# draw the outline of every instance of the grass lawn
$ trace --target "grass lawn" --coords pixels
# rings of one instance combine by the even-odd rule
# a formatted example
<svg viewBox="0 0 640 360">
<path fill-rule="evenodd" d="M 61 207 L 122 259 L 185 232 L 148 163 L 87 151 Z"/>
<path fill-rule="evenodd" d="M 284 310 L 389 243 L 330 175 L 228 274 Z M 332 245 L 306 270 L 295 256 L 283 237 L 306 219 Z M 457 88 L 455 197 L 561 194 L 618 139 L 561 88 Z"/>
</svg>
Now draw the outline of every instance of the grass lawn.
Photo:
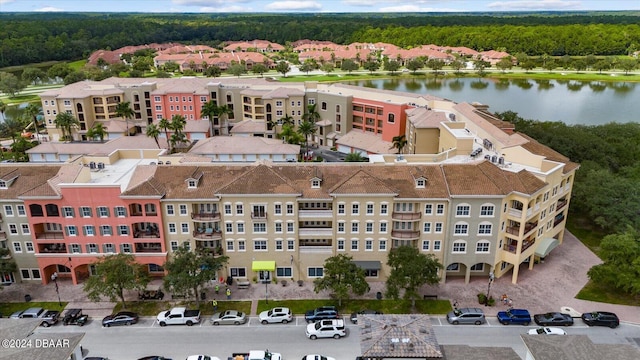
<svg viewBox="0 0 640 360">
<path fill-rule="evenodd" d="M 9 317 L 12 313 L 34 307 L 40 307 L 49 310 L 56 310 L 60 311 L 65 308 L 68 302 L 62 302 L 62 308 L 58 302 L 26 302 L 8 303 L 2 302 L 4 303 L 0 303 L 0 313 L 4 317 Z"/>
<path fill-rule="evenodd" d="M 576 298 L 579 299 L 614 304 L 618 304 L 634 306 L 640 306 L 640 296 L 634 296 L 622 293 L 617 289 L 609 287 L 604 284 L 597 284 L 591 281 L 577 294 Z"/>
<path fill-rule="evenodd" d="M 597 255 L 599 251 L 599 246 L 601 241 L 607 234 L 601 230 L 601 229 L 594 225 L 593 221 L 578 214 L 573 214 L 567 219 L 566 229 L 574 235 L 593 252 Z"/>
<path fill-rule="evenodd" d="M 341 307 L 339 307 L 339 314 L 346 315 L 365 309 L 370 309 L 380 311 L 386 314 L 401 314 L 414 313 L 411 310 L 411 302 L 404 300 L 344 300 Z M 259 300 L 258 307 L 258 313 L 276 307 L 288 307 L 294 315 L 303 315 L 307 310 L 311 310 L 324 305 L 331 305 L 338 306 L 337 300 L 331 299 L 311 299 L 307 300 L 269 300 L 268 304 L 263 300 Z M 416 312 L 430 314 L 445 314 L 452 309 L 449 300 L 416 300 Z"/>
<path fill-rule="evenodd" d="M 178 307 L 182 306 L 191 309 L 196 309 L 196 301 L 183 301 L 179 302 L 173 301 L 157 301 L 149 300 L 147 301 L 139 301 L 127 302 L 127 306 L 126 310 L 136 312 L 141 316 L 154 316 L 163 311 L 168 310 L 173 307 Z M 218 300 L 218 311 L 231 310 L 237 310 L 249 314 L 251 309 L 251 301 L 234 301 Z M 213 315 L 214 312 L 211 304 L 211 300 L 201 301 L 199 308 L 203 316 L 209 315 Z M 114 307 L 113 312 L 123 311 L 121 303 L 119 303 Z"/>
</svg>

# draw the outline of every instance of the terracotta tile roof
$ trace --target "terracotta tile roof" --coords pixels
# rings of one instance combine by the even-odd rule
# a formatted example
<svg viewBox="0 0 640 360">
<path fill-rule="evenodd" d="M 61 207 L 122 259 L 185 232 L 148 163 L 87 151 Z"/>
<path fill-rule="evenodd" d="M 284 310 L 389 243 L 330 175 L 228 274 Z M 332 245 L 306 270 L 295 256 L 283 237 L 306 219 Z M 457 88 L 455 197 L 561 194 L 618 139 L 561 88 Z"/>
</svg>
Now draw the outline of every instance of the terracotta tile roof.
<svg viewBox="0 0 640 360">
<path fill-rule="evenodd" d="M 514 192 L 520 192 L 526 194 L 532 194 L 544 188 L 546 183 L 536 177 L 532 174 L 524 170 L 517 173 L 502 170 L 488 161 L 483 161 L 477 164 L 442 164 L 442 170 L 446 179 L 450 195 L 504 195 Z"/>
<path fill-rule="evenodd" d="M 261 194 L 282 194 L 297 195 L 301 193 L 291 185 L 288 180 L 275 171 L 269 166 L 261 164 L 250 169 L 245 173 L 236 178 L 232 182 L 216 191 L 216 193 L 223 194 L 255 194 L 256 188 L 262 189 Z"/>
<path fill-rule="evenodd" d="M 401 315 L 395 314 L 391 315 L 362 315 L 358 322 L 360 333 L 362 358 L 442 358 L 443 355 L 431 325 L 429 315 L 423 314 Z"/>
<path fill-rule="evenodd" d="M 393 146 L 392 142 L 383 141 L 380 135 L 373 134 L 373 133 L 360 130 L 350 130 L 349 132 L 336 141 L 337 144 L 347 146 L 356 149 L 362 150 L 368 153 L 379 154 L 384 154 L 389 153 Z"/>
<path fill-rule="evenodd" d="M 536 140 L 523 133 L 518 133 L 523 137 L 529 140 L 527 143 L 522 145 L 524 149 L 531 152 L 531 153 L 543 156 L 547 159 L 553 161 L 560 162 L 565 164 L 563 171 L 563 173 L 567 173 L 572 171 L 578 168 L 580 164 L 573 162 L 567 157 L 557 152 L 551 148 L 540 143 Z"/>
<path fill-rule="evenodd" d="M 413 124 L 415 128 L 439 128 L 441 122 L 449 121 L 444 112 L 437 111 L 433 111 L 422 107 L 406 110 L 407 116 L 407 120 Z"/>
<path fill-rule="evenodd" d="M 258 137 L 230 136 L 216 136 L 200 140 L 192 148 L 189 152 L 190 155 L 204 155 L 227 154 L 291 154 L 298 155 L 300 150 L 300 145 L 284 144 L 281 140 Z"/>
<path fill-rule="evenodd" d="M 294 88 L 278 87 L 264 95 L 262 99 L 275 99 L 288 98 L 291 96 L 304 96 L 306 92 L 301 89 Z"/>
<path fill-rule="evenodd" d="M 157 165 L 140 165 L 136 167 L 126 189 L 122 194 L 124 196 L 135 196 L 139 195 L 146 196 L 165 196 L 166 190 L 163 183 L 159 181 L 154 177 L 156 170 L 159 166 Z"/>
<path fill-rule="evenodd" d="M 364 170 L 361 169 L 345 179 L 329 190 L 329 194 L 387 194 L 394 195 L 398 193 L 382 181 L 372 176 Z"/>
<path fill-rule="evenodd" d="M 37 193 L 40 187 L 49 188 L 51 195 L 56 195 L 54 191 L 48 186 L 47 180 L 55 176 L 60 169 L 61 165 L 41 165 L 35 166 L 32 164 L 6 166 L 4 164 L 0 166 L 0 179 L 7 180 L 13 179 L 10 185 L 7 189 L 0 189 L 0 197 L 3 199 L 16 199 L 20 196 L 34 192 Z"/>
<path fill-rule="evenodd" d="M 266 123 L 263 121 L 243 120 L 238 123 L 236 123 L 230 131 L 231 134 L 243 134 L 264 133 L 266 130 Z"/>
<path fill-rule="evenodd" d="M 518 133 L 510 134 L 493 125 L 493 124 L 482 116 L 480 116 L 478 110 L 472 105 L 468 103 L 460 103 L 453 106 L 453 109 L 460 112 L 464 116 L 471 122 L 481 128 L 489 134 L 504 147 L 511 147 L 525 144 L 529 141 Z"/>
</svg>

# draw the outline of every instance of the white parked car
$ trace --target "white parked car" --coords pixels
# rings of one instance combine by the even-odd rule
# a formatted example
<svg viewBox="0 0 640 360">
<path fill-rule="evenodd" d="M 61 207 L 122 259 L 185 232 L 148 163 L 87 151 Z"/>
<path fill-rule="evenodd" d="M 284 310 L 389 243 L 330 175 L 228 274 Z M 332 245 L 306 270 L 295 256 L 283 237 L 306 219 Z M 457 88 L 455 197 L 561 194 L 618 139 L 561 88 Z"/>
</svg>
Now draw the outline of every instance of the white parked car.
<svg viewBox="0 0 640 360">
<path fill-rule="evenodd" d="M 567 335 L 566 331 L 560 328 L 552 327 L 541 327 L 529 330 L 528 334 L 531 335 Z"/>
<path fill-rule="evenodd" d="M 318 338 L 330 338 L 332 337 L 336 339 L 346 336 L 346 331 L 343 319 L 331 319 L 329 320 L 321 320 L 314 323 L 308 324 L 306 330 L 306 336 L 314 341 Z"/>
<path fill-rule="evenodd" d="M 192 356 L 188 356 L 186 360 L 221 360 L 217 357 L 206 355 L 190 355 Z"/>
<path fill-rule="evenodd" d="M 317 354 L 308 354 L 310 355 L 306 355 L 301 359 L 304 360 L 335 360 L 335 358 L 325 356 Z"/>
<path fill-rule="evenodd" d="M 264 311 L 259 314 L 259 319 L 262 324 L 277 323 L 281 323 L 285 324 L 292 321 L 293 317 L 291 312 L 289 308 L 285 307 L 277 307 L 266 311 Z"/>
</svg>

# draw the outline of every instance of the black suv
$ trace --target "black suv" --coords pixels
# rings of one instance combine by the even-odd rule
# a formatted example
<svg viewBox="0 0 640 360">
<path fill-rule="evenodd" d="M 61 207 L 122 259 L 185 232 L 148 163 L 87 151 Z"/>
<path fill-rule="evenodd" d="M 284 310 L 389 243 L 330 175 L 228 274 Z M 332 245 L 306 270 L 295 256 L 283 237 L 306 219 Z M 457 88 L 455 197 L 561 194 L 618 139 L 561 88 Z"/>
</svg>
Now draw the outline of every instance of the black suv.
<svg viewBox="0 0 640 360">
<path fill-rule="evenodd" d="M 312 310 L 310 310 L 305 313 L 305 319 L 307 323 L 315 322 L 320 320 L 331 319 L 338 319 L 338 314 L 337 310 L 335 306 L 322 306 Z"/>
<path fill-rule="evenodd" d="M 598 311 L 593 311 L 595 312 L 583 313 L 581 317 L 584 323 L 590 326 L 607 326 L 611 328 L 615 328 L 619 326 L 619 319 L 616 314 L 610 312 Z"/>
</svg>

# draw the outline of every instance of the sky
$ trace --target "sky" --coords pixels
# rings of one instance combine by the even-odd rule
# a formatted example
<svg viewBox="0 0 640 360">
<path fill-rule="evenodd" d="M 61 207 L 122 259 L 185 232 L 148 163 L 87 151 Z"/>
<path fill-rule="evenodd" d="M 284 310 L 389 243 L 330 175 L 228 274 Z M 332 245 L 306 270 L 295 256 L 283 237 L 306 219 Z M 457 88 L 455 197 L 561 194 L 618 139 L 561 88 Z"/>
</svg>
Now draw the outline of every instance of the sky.
<svg viewBox="0 0 640 360">
<path fill-rule="evenodd" d="M 62 11 L 79 12 L 154 12 L 185 13 L 256 12 L 285 13 L 290 12 L 309 12 L 313 13 L 326 12 L 474 12 L 499 11 L 558 11 L 617 10 L 640 10 L 640 0 L 407 0 L 393 0 L 389 1 L 373 0 L 0 0 L 0 12 L 58 12 Z"/>
</svg>

